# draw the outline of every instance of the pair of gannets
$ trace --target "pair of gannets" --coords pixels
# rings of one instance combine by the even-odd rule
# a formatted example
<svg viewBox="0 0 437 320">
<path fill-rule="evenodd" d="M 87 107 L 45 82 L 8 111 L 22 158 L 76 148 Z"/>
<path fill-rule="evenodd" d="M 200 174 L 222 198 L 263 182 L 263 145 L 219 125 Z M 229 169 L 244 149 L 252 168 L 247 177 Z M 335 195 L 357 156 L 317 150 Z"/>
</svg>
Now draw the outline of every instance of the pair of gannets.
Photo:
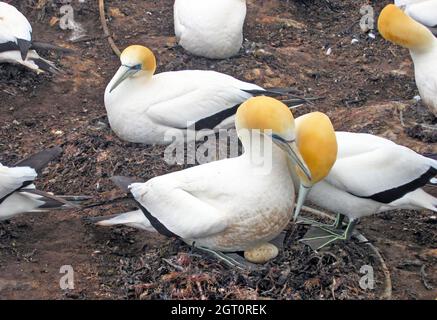
<svg viewBox="0 0 437 320">
<path fill-rule="evenodd" d="M 437 0 L 395 0 L 395 5 L 404 9 L 406 14 L 413 18 L 413 19 L 426 26 L 432 30 L 434 34 L 437 34 Z"/>
<path fill-rule="evenodd" d="M 26 213 L 43 212 L 55 209 L 65 209 L 77 207 L 73 202 L 86 198 L 82 197 L 56 196 L 35 189 L 34 182 L 37 176 L 37 172 L 41 170 L 52 160 L 58 156 L 63 151 L 59 148 L 54 148 L 48 149 L 34 155 L 20 162 L 14 167 L 8 167 L 0 164 L 0 221 L 9 219 L 19 214 Z"/>
<path fill-rule="evenodd" d="M 225 59 L 233 56 L 237 54 L 242 46 L 243 38 L 243 27 L 246 14 L 246 0 L 176 0 L 174 4 L 174 21 L 175 33 L 178 43 L 186 50 L 194 55 L 214 59 Z"/>
<path fill-rule="evenodd" d="M 378 27 L 379 31 L 384 38 L 394 43 L 409 49 L 414 63 L 415 73 L 415 79 L 421 98 L 434 114 L 437 114 L 437 39 L 429 29 L 404 13 L 402 10 L 394 5 L 388 5 L 383 10 L 380 15 L 378 22 Z"/>
<path fill-rule="evenodd" d="M 110 125 L 118 137 L 129 142 L 151 144 L 169 144 L 173 141 L 173 137 L 181 137 L 192 136 L 187 134 L 193 128 L 199 133 L 196 138 L 201 139 L 204 132 L 199 131 L 206 129 L 216 132 L 220 129 L 227 129 L 234 125 L 234 115 L 239 105 L 248 99 L 256 95 L 291 96 L 287 90 L 279 89 L 266 90 L 256 85 L 238 80 L 230 76 L 213 71 L 205 71 L 193 70 L 166 72 L 155 74 L 156 66 L 156 60 L 152 51 L 145 47 L 133 44 L 123 51 L 120 58 L 121 66 L 109 83 L 105 91 L 105 105 Z M 301 99 L 290 99 L 286 102 L 291 106 L 306 102 Z"/>
<path fill-rule="evenodd" d="M 37 52 L 31 49 L 32 45 L 32 28 L 26 17 L 13 6 L 4 2 L 0 2 L 0 63 L 9 63 L 20 64 L 38 73 L 46 71 L 55 72 L 59 71 L 53 63 L 39 56 Z"/>
<path fill-rule="evenodd" d="M 158 231 L 163 235 L 180 237 L 189 244 L 209 250 L 226 252 L 245 251 L 245 258 L 252 262 L 264 262 L 276 256 L 278 249 L 266 250 L 273 247 L 268 242 L 278 236 L 292 218 L 295 201 L 295 191 L 290 173 L 297 168 L 299 175 L 310 181 L 312 173 L 304 163 L 295 143 L 296 135 L 293 115 L 286 105 L 275 99 L 268 97 L 254 97 L 243 103 L 238 109 L 235 120 L 237 132 L 244 148 L 244 153 L 239 157 L 217 161 L 154 178 L 145 183 L 135 183 L 130 186 L 130 191 L 141 209 L 113 217 L 99 219 L 98 225 L 109 226 L 122 224 L 148 231 Z M 311 146 L 312 141 L 306 141 L 322 135 L 319 131 L 330 127 L 319 123 L 330 120 L 326 117 L 315 117 L 311 130 L 316 135 L 304 134 L 300 136 L 301 142 Z M 326 173 L 313 172 L 317 175 Z"/>
</svg>

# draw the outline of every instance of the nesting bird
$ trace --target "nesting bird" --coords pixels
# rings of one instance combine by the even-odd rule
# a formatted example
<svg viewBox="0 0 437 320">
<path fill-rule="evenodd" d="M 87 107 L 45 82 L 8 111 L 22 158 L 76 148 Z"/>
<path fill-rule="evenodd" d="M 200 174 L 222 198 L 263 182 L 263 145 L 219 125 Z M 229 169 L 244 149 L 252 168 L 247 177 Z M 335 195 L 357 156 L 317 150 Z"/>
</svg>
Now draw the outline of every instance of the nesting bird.
<svg viewBox="0 0 437 320">
<path fill-rule="evenodd" d="M 389 5 L 384 8 L 379 17 L 378 24 L 379 31 L 384 38 L 394 43 L 409 49 L 414 63 L 415 73 L 415 79 L 421 98 L 434 114 L 437 114 L 437 39 L 430 30 L 410 17 L 399 8 L 394 5 Z"/>
<path fill-rule="evenodd" d="M 239 105 L 255 95 L 292 96 L 287 90 L 279 89 L 266 90 L 256 85 L 238 80 L 230 76 L 218 72 L 193 70 L 166 72 L 155 74 L 156 66 L 156 59 L 152 51 L 143 46 L 135 45 L 127 48 L 121 54 L 121 66 L 107 86 L 105 93 L 105 105 L 111 128 L 122 140 L 136 143 L 155 144 L 170 144 L 173 136 L 186 136 L 190 130 L 198 133 L 196 139 L 203 137 L 200 130 L 207 129 L 216 132 L 220 129 L 228 129 L 234 125 L 234 115 Z M 286 102 L 291 106 L 306 102 L 301 99 L 290 99 Z"/>
<path fill-rule="evenodd" d="M 38 73 L 46 71 L 55 73 L 59 71 L 53 63 L 39 56 L 35 50 L 31 49 L 32 45 L 32 28 L 26 17 L 13 6 L 4 2 L 0 2 L 0 63 L 9 63 L 20 64 Z"/>
<path fill-rule="evenodd" d="M 36 189 L 33 183 L 37 176 L 37 171 L 41 170 L 52 160 L 58 156 L 63 151 L 59 148 L 51 148 L 34 155 L 25 160 L 17 163 L 15 167 L 8 167 L 0 164 L 0 221 L 9 219 L 19 214 L 23 213 L 44 212 L 55 209 L 64 209 L 77 207 L 72 201 L 84 199 L 84 197 L 78 197 L 56 196 Z"/>
<path fill-rule="evenodd" d="M 308 200 L 318 206 L 338 214 L 336 221 L 333 226 L 321 226 L 310 231 L 303 240 L 315 249 L 319 249 L 336 240 L 345 240 L 349 239 L 359 218 L 387 211 L 402 209 L 420 210 L 425 209 L 437 212 L 437 199 L 423 189 L 437 173 L 437 161 L 433 159 L 418 154 L 410 149 L 383 138 L 368 134 L 341 132 L 336 132 L 336 137 L 338 144 L 338 157 L 328 176 L 318 183 L 314 185 L 308 195 Z M 343 230 L 343 221 L 346 216 L 349 220 L 345 230 Z M 296 123 L 300 122 L 298 117 Z"/>
<path fill-rule="evenodd" d="M 292 217 L 295 197 L 295 190 L 291 179 L 290 168 L 296 164 L 309 181 L 311 176 L 299 153 L 295 144 L 296 135 L 292 113 L 285 104 L 269 97 L 255 97 L 240 105 L 236 115 L 235 124 L 239 138 L 243 144 L 244 152 L 240 157 L 217 161 L 153 178 L 145 183 L 133 183 L 129 188 L 140 209 L 114 217 L 99 219 L 98 225 L 109 226 L 122 224 L 150 231 L 157 231 L 164 235 L 181 238 L 187 243 L 206 250 L 212 250 L 218 255 L 222 252 L 245 251 L 245 256 L 249 261 L 258 263 L 265 262 L 277 255 L 277 250 L 264 250 L 273 246 L 268 243 L 284 229 Z M 263 256 L 267 252 L 275 254 Z"/>
<path fill-rule="evenodd" d="M 176 0 L 174 4 L 174 24 L 176 37 L 180 45 L 186 50 L 194 55 L 214 59 L 224 59 L 237 55 L 243 43 L 243 27 L 246 14 L 246 0 Z"/>
</svg>

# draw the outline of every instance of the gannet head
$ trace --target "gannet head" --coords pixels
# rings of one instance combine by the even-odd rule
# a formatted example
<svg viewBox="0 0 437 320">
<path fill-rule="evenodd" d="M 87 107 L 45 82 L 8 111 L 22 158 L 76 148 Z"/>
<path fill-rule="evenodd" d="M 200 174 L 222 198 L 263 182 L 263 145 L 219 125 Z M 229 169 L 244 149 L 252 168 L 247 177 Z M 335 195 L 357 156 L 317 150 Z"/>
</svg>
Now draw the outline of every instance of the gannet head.
<svg viewBox="0 0 437 320">
<path fill-rule="evenodd" d="M 126 48 L 122 53 L 120 57 L 121 65 L 119 70 L 121 74 L 111 87 L 110 92 L 111 92 L 121 84 L 122 82 L 131 77 L 133 77 L 139 74 L 147 76 L 151 76 L 155 73 L 156 69 L 156 60 L 155 56 L 151 50 L 143 46 L 139 45 L 133 45 Z"/>
<path fill-rule="evenodd" d="M 329 173 L 336 161 L 338 148 L 336 136 L 334 128 L 328 116 L 320 112 L 311 112 L 313 113 L 306 114 L 296 119 L 296 136 L 297 146 L 301 154 L 311 173 L 312 180 L 307 182 L 309 185 L 313 185 L 325 178 Z"/>
<path fill-rule="evenodd" d="M 237 110 L 235 122 L 237 132 L 240 137 L 243 132 L 255 130 L 259 130 L 262 134 L 267 135 L 271 138 L 273 142 L 285 152 L 293 163 L 298 166 L 307 180 L 311 180 L 311 174 L 298 150 L 295 142 L 296 138 L 295 131 L 295 123 L 293 115 L 287 106 L 283 103 L 273 98 L 261 96 L 251 98 L 242 104 Z"/>
<path fill-rule="evenodd" d="M 338 149 L 336 136 L 334 128 L 328 116 L 320 112 L 314 112 L 302 116 L 296 119 L 296 138 L 299 151 L 310 171 L 312 179 L 308 181 L 305 176 L 298 169 L 296 172 L 300 179 L 301 183 L 299 195 L 294 215 L 294 221 L 296 221 L 301 209 L 310 190 L 316 183 L 324 179 L 329 173 L 336 162 Z"/>
<path fill-rule="evenodd" d="M 421 24 L 417 22 L 406 14 L 403 10 L 392 4 L 388 4 L 382 11 L 378 20 L 378 30 L 385 39 L 399 45 L 412 50 L 421 51 L 426 50 L 432 46 L 435 40 L 431 31 Z"/>
</svg>

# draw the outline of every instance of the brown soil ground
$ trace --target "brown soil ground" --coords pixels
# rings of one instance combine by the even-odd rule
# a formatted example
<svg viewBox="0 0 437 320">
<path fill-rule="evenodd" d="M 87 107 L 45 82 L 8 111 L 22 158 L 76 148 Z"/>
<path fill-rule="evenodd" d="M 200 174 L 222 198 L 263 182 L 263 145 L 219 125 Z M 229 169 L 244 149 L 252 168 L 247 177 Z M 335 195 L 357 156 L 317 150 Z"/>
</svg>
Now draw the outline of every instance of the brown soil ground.
<svg viewBox="0 0 437 320">
<path fill-rule="evenodd" d="M 0 224 L 0 299 L 53 299 L 250 298 L 295 299 L 373 299 L 379 297 L 383 289 L 381 267 L 365 246 L 356 242 L 336 245 L 317 255 L 296 241 L 305 231 L 292 225 L 288 228 L 284 251 L 263 270 L 242 272 L 225 266 L 180 242 L 126 228 L 100 229 L 86 222 L 83 217 L 113 214 L 128 209 L 127 203 L 80 211 L 66 211 L 35 215 L 24 215 Z M 436 118 L 422 105 L 411 100 L 417 93 L 414 82 L 412 64 L 407 51 L 385 42 L 376 32 L 375 40 L 360 32 L 359 23 L 361 5 L 371 3 L 377 13 L 389 1 L 321 0 L 280 0 L 248 1 L 245 50 L 237 57 L 222 62 L 192 57 L 175 45 L 172 26 L 172 1 L 106 0 L 109 25 L 119 48 L 132 44 L 144 44 L 153 49 L 159 61 L 158 72 L 185 69 L 213 69 L 266 87 L 295 86 L 308 95 L 325 98 L 297 111 L 297 115 L 315 110 L 326 112 L 332 119 L 337 130 L 372 133 L 386 137 L 420 152 L 437 152 L 436 133 L 418 124 L 436 124 Z M 65 151 L 38 179 L 38 188 L 60 194 L 85 194 L 101 199 L 119 195 L 108 178 L 114 175 L 133 175 L 146 179 L 182 168 L 166 165 L 162 160 L 162 148 L 131 144 L 120 141 L 109 129 L 103 103 L 103 90 L 120 64 L 105 39 L 99 20 L 97 1 L 73 2 L 76 19 L 87 31 L 88 41 L 69 42 L 70 33 L 50 24 L 53 17 L 59 17 L 60 1 L 12 1 L 32 22 L 35 39 L 74 49 L 71 55 L 41 52 L 66 72 L 64 76 L 37 75 L 18 66 L 0 65 L 0 162 L 9 164 L 49 146 L 60 145 Z M 402 211 L 363 219 L 358 228 L 381 252 L 391 273 L 394 299 L 437 299 L 437 219 L 431 212 Z M 374 265 L 376 272 L 376 290 L 364 290 L 359 287 L 360 267 L 365 264 Z M 67 292 L 59 289 L 60 269 L 64 265 L 72 265 L 75 271 L 75 289 Z M 360 41 L 352 45 L 353 37 Z"/>
</svg>

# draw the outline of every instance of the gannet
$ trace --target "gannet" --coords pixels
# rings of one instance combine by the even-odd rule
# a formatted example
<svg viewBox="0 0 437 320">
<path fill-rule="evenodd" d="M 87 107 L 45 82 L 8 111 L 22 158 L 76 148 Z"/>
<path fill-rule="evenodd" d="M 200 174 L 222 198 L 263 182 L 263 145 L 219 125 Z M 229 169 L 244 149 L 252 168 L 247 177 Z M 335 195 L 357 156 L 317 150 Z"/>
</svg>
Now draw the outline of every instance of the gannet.
<svg viewBox="0 0 437 320">
<path fill-rule="evenodd" d="M 14 167 L 8 167 L 0 164 L 0 221 L 9 219 L 19 214 L 26 213 L 43 212 L 55 209 L 71 208 L 78 207 L 72 202 L 85 199 L 85 197 L 54 196 L 48 193 L 35 189 L 34 181 L 37 176 L 37 171 L 41 170 L 52 160 L 62 152 L 61 148 L 55 147 L 41 152 L 32 156 L 27 159 L 20 162 Z"/>
<path fill-rule="evenodd" d="M 140 209 L 113 217 L 98 219 L 97 225 L 110 226 L 122 224 L 148 231 L 157 231 L 166 236 L 174 236 L 182 239 L 187 243 L 203 249 L 225 252 L 245 251 L 245 258 L 252 262 L 259 263 L 274 258 L 275 254 L 259 259 L 265 251 L 272 252 L 277 254 L 277 250 L 264 250 L 272 247 L 268 242 L 275 238 L 286 227 L 292 216 L 294 206 L 295 192 L 289 168 L 296 164 L 310 180 L 310 174 L 299 153 L 295 144 L 294 118 L 286 105 L 271 97 L 254 97 L 241 105 L 237 112 L 235 122 L 238 135 L 244 147 L 244 153 L 239 157 L 217 161 L 153 178 L 145 183 L 133 183 L 129 188 Z M 271 165 L 266 171 L 264 165 L 271 160 Z M 262 153 L 261 149 L 270 151 Z M 257 255 L 258 259 L 251 259 Z"/>
<path fill-rule="evenodd" d="M 187 51 L 195 55 L 213 59 L 225 59 L 233 56 L 237 54 L 242 46 L 243 38 L 243 27 L 246 14 L 246 0 L 176 0 L 174 4 L 174 21 L 175 33 L 178 43 Z"/>
<path fill-rule="evenodd" d="M 317 206 L 338 214 L 336 222 L 332 227 L 323 226 L 319 228 L 315 228 L 306 235 L 303 240 L 315 249 L 319 249 L 336 240 L 345 240 L 349 239 L 359 218 L 387 211 L 402 209 L 421 210 L 426 209 L 437 212 L 437 199 L 423 189 L 437 173 L 437 161 L 433 159 L 418 154 L 410 149 L 383 138 L 368 134 L 344 132 L 336 132 L 338 147 L 338 154 L 336 162 L 326 178 L 313 186 L 308 195 L 307 200 Z M 342 230 L 342 221 L 346 215 L 349 221 L 346 230 Z"/>
<path fill-rule="evenodd" d="M 395 1 L 395 5 L 404 9 L 405 13 L 411 17 L 415 20 L 431 29 L 431 30 L 436 36 L 437 32 L 437 0 L 417 0 L 403 1 L 399 0 Z"/>
<path fill-rule="evenodd" d="M 59 71 L 53 63 L 39 56 L 35 50 L 31 49 L 32 45 L 32 28 L 29 22 L 24 15 L 13 6 L 5 2 L 0 2 L 0 63 L 9 63 L 20 64 L 38 73 L 49 71 L 55 73 Z"/>
<path fill-rule="evenodd" d="M 401 9 L 392 4 L 385 7 L 381 13 L 378 22 L 378 27 L 379 31 L 384 38 L 396 44 L 400 45 L 409 49 L 414 63 L 415 73 L 415 79 L 421 98 L 434 114 L 437 114 L 437 38 L 424 26 L 405 14 Z"/>
<path fill-rule="evenodd" d="M 156 60 L 152 51 L 145 47 L 136 44 L 125 49 L 121 55 L 121 66 L 107 86 L 105 93 L 105 105 L 111 128 L 118 137 L 129 142 L 151 144 L 168 144 L 172 142 L 171 136 L 190 136 L 186 133 L 194 126 L 198 133 L 197 139 L 202 138 L 200 130 L 210 129 L 216 132 L 220 129 L 227 129 L 234 124 L 234 115 L 239 105 L 254 95 L 271 95 L 284 96 L 282 89 L 266 90 L 256 85 L 244 82 L 227 75 L 212 71 L 188 70 L 155 74 Z M 294 105 L 304 102 L 300 99 L 291 99 L 289 104 Z"/>
</svg>

